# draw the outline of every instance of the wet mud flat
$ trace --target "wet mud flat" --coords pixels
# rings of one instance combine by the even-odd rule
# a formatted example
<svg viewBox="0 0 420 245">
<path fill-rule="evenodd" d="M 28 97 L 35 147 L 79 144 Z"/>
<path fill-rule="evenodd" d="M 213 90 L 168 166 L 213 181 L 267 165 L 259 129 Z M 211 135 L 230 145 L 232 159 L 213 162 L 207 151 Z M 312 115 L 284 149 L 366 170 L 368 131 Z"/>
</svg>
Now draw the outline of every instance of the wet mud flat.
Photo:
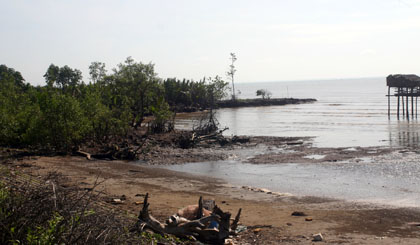
<svg viewBox="0 0 420 245">
<path fill-rule="evenodd" d="M 234 240 L 240 244 L 277 244 L 281 242 L 285 244 L 312 244 L 312 234 L 322 232 L 325 243 L 336 244 L 346 243 L 351 244 L 418 244 L 420 233 L 420 212 L 418 208 L 403 207 L 344 201 L 339 199 L 318 197 L 309 195 L 303 196 L 269 192 L 253 187 L 246 188 L 242 185 L 236 185 L 228 180 L 162 169 L 162 166 L 180 166 L 188 162 L 202 162 L 220 159 L 231 161 L 243 161 L 256 167 L 274 163 L 278 165 L 287 165 L 289 161 L 295 160 L 300 165 L 319 164 L 322 155 L 339 156 L 344 149 L 313 148 L 309 138 L 251 137 L 248 143 L 230 145 L 226 147 L 205 145 L 195 148 L 187 149 L 159 146 L 150 150 L 149 155 L 139 162 L 111 161 L 97 160 L 89 161 L 82 157 L 25 157 L 14 159 L 3 164 L 15 170 L 37 178 L 56 170 L 70 179 L 68 185 L 75 185 L 89 189 L 95 181 L 103 181 L 99 188 L 110 197 L 125 197 L 124 202 L 114 207 L 130 214 L 135 218 L 141 207 L 137 203 L 141 202 L 145 193 L 150 193 L 151 211 L 159 220 L 164 220 L 179 209 L 187 205 L 196 203 L 198 196 L 215 200 L 222 209 L 235 213 L 239 208 L 243 208 L 242 224 L 249 227 Z M 356 148 L 339 158 L 327 163 L 332 165 L 345 161 L 361 164 L 367 156 L 373 155 L 377 159 L 389 159 L 389 156 L 406 155 L 415 158 L 415 152 L 408 149 L 397 149 L 387 150 L 379 148 L 360 149 Z M 292 216 L 294 211 L 302 212 L 307 216 Z M 255 159 L 261 159 L 267 156 L 266 160 L 257 163 Z M 284 162 L 278 160 L 282 154 L 285 158 Z M 302 156 L 295 152 L 306 151 Z M 301 162 L 306 158 L 308 162 Z"/>
</svg>

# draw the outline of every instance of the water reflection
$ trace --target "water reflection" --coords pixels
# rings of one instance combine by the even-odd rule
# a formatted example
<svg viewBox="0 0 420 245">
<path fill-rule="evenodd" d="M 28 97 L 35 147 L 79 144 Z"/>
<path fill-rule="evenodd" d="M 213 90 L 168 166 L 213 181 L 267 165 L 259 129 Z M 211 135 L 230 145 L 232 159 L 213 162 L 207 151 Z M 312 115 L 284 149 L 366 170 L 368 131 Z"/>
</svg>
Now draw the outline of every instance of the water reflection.
<svg viewBox="0 0 420 245">
<path fill-rule="evenodd" d="M 238 128 L 238 119 L 237 115 L 238 111 L 238 108 L 232 108 L 231 111 L 231 113 L 229 113 L 229 119 L 231 123 L 232 124 L 226 127 L 232 127 L 231 131 L 233 135 L 237 135 L 238 134 L 236 129 Z M 217 114 L 216 115 L 217 117 Z"/>
<path fill-rule="evenodd" d="M 390 146 L 415 147 L 416 147 L 420 145 L 420 133 L 419 135 L 420 124 L 416 121 L 399 121 L 395 123 L 390 122 L 389 125 L 389 136 Z"/>
</svg>

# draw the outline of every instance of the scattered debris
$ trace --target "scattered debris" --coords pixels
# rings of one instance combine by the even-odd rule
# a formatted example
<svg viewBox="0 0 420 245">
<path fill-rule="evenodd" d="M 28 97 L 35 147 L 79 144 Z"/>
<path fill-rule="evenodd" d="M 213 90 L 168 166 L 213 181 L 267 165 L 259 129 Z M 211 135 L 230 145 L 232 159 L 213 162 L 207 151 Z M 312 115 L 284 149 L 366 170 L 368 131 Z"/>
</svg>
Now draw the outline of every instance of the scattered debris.
<svg viewBox="0 0 420 245">
<path fill-rule="evenodd" d="M 135 173 L 140 173 L 145 172 L 141 170 L 137 170 L 131 169 L 127 171 Z"/>
<path fill-rule="evenodd" d="M 323 237 L 321 233 L 317 233 L 319 234 L 315 234 L 312 236 L 313 240 L 311 241 L 320 242 L 318 241 L 323 241 Z"/>
<path fill-rule="evenodd" d="M 143 207 L 138 217 L 138 220 L 133 229 L 140 232 L 144 231 L 148 229 L 161 235 L 170 234 L 180 237 L 187 237 L 192 236 L 196 239 L 202 242 L 209 242 L 213 244 L 224 244 L 225 239 L 229 238 L 229 235 L 237 235 L 236 231 L 240 218 L 241 210 L 240 208 L 232 224 L 230 221 L 231 214 L 228 212 L 223 212 L 216 204 L 211 212 L 204 208 L 202 196 L 200 197 L 198 205 L 190 205 L 178 211 L 177 214 L 173 215 L 163 224 L 149 214 L 148 192 L 144 198 Z"/>
<path fill-rule="evenodd" d="M 263 188 L 258 189 L 259 192 L 268 193 L 266 194 L 271 194 L 272 192 L 270 190 Z"/>
<path fill-rule="evenodd" d="M 410 222 L 408 223 L 407 224 L 407 225 L 412 226 L 416 226 L 420 227 L 420 222 Z"/>
<path fill-rule="evenodd" d="M 235 244 L 233 240 L 234 239 L 229 239 L 231 238 L 227 239 L 226 238 L 224 245 L 234 245 Z"/>
</svg>

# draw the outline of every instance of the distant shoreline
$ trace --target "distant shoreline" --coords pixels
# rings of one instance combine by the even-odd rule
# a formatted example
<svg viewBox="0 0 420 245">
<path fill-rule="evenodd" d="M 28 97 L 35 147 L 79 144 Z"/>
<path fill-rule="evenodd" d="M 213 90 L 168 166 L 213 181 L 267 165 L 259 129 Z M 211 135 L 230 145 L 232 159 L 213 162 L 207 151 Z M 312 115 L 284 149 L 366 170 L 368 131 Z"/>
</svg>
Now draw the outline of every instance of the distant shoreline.
<svg viewBox="0 0 420 245">
<path fill-rule="evenodd" d="M 267 106 L 278 105 L 298 104 L 307 103 L 312 103 L 317 101 L 316 99 L 310 98 L 299 99 L 293 98 L 278 98 L 264 99 L 258 98 L 256 99 L 251 99 L 229 100 L 225 100 L 217 102 L 217 107 L 220 108 L 227 108 L 248 107 Z"/>
</svg>

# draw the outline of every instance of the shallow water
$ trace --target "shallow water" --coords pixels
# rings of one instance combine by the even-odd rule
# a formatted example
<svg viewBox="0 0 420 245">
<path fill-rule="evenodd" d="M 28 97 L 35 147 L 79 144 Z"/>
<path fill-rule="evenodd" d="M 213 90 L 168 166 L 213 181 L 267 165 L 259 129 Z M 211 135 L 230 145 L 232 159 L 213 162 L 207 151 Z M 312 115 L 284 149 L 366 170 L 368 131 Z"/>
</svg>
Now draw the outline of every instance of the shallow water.
<svg viewBox="0 0 420 245">
<path fill-rule="evenodd" d="M 164 166 L 168 169 L 194 174 L 219 178 L 239 186 L 246 185 L 261 188 L 266 188 L 272 191 L 290 193 L 301 196 L 312 196 L 343 199 L 347 200 L 408 207 L 420 207 L 420 191 L 417 185 L 420 180 L 420 173 L 419 156 L 415 153 L 394 153 L 385 157 L 367 158 L 356 161 L 336 163 L 302 164 L 291 163 L 287 164 L 268 164 L 256 165 L 233 160 L 213 162 L 190 163 L 180 165 Z"/>
<path fill-rule="evenodd" d="M 275 97 L 314 98 L 319 101 L 315 103 L 295 105 L 243 108 L 229 108 L 217 110 L 217 117 L 222 127 L 229 127 L 229 130 L 225 131 L 225 135 L 279 136 L 313 136 L 314 145 L 321 147 L 377 146 L 418 146 L 420 141 L 420 125 L 416 119 L 408 120 L 404 119 L 396 120 L 396 99 L 392 98 L 391 102 L 392 113 L 391 120 L 388 120 L 387 109 L 387 90 L 385 78 L 367 78 L 365 79 L 354 79 L 319 81 L 304 81 L 237 84 L 236 87 L 241 91 L 240 98 L 255 98 L 255 91 L 262 88 L 271 91 Z M 186 119 L 177 122 L 179 128 L 191 128 L 191 124 Z"/>
<path fill-rule="evenodd" d="M 226 135 L 273 136 L 296 136 L 301 137 L 312 136 L 314 145 L 320 147 L 348 147 L 349 151 L 354 150 L 353 146 L 418 147 L 420 143 L 420 125 L 416 119 L 396 119 L 396 99 L 392 97 L 391 104 L 392 114 L 389 121 L 387 111 L 387 90 L 385 78 L 370 78 L 365 79 L 330 80 L 326 81 L 279 82 L 263 83 L 239 84 L 235 85 L 241 92 L 240 98 L 254 98 L 256 89 L 266 89 L 272 92 L 274 97 L 315 98 L 319 102 L 308 104 L 247 108 L 223 109 L 217 111 L 217 117 L 222 127 L 230 127 Z M 239 159 L 217 162 L 193 163 L 166 167 L 173 170 L 219 178 L 238 185 L 247 185 L 300 195 L 308 195 L 404 206 L 420 206 L 420 192 L 417 186 L 420 180 L 420 156 L 415 153 L 394 153 L 389 155 L 372 158 L 364 158 L 347 162 L 308 164 L 272 164 L 256 165 L 244 163 Z M 184 119 L 177 122 L 177 128 L 191 128 L 192 121 Z M 317 159 L 323 156 L 308 156 Z"/>
</svg>

